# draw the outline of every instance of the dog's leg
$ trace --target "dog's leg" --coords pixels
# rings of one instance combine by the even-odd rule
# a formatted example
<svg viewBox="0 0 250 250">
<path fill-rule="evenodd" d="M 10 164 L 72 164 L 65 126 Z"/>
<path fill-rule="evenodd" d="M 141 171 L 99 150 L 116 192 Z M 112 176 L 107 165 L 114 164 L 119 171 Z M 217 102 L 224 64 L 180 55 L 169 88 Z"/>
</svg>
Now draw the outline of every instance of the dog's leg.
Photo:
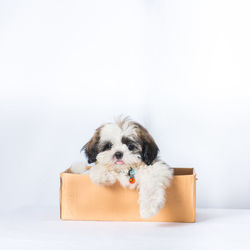
<svg viewBox="0 0 250 250">
<path fill-rule="evenodd" d="M 152 165 L 148 166 L 144 166 L 138 169 L 135 177 L 138 184 L 139 196 L 140 214 L 142 218 L 148 218 L 156 215 L 159 210 L 164 206 L 166 198 L 166 188 L 170 185 L 170 181 L 172 177 L 173 172 L 164 162 L 158 161 Z"/>
<path fill-rule="evenodd" d="M 90 177 L 93 183 L 100 185 L 111 185 L 115 183 L 116 181 L 116 176 L 114 172 L 112 171 L 108 171 L 103 165 L 99 165 L 97 164 L 92 167 L 90 171 Z"/>
</svg>

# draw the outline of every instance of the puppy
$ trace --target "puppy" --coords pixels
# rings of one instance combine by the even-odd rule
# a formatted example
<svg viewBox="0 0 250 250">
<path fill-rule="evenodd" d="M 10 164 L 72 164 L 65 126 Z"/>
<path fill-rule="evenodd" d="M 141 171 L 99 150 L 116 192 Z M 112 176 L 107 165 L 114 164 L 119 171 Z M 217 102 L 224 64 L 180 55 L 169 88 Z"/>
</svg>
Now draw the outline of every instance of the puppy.
<svg viewBox="0 0 250 250">
<path fill-rule="evenodd" d="M 112 185 L 118 180 L 123 187 L 137 188 L 139 192 L 139 196 L 140 214 L 142 218 L 148 218 L 153 216 L 164 206 L 166 198 L 166 189 L 170 184 L 173 173 L 172 169 L 165 163 L 158 158 L 159 149 L 154 140 L 147 130 L 141 125 L 127 118 L 117 120 L 113 123 L 107 123 L 96 129 L 95 133 L 87 144 L 83 146 L 82 150 L 84 150 L 89 164 L 94 163 L 90 170 L 85 173 L 89 173 L 91 181 L 99 185 Z M 83 163 L 77 164 L 71 166 L 71 172 L 76 173 L 82 173 L 87 170 L 87 165 Z"/>
</svg>

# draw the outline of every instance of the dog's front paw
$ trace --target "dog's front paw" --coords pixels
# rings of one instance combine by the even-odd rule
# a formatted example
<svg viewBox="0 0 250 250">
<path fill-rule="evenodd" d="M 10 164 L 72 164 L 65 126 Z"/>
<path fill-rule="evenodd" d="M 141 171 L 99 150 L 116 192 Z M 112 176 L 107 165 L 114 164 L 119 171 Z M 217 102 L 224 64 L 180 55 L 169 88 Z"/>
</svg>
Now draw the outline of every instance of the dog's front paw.
<svg viewBox="0 0 250 250">
<path fill-rule="evenodd" d="M 141 207 L 140 210 L 140 214 L 141 218 L 146 219 L 151 217 L 155 215 L 157 212 L 152 211 L 152 209 L 149 209 L 151 208 L 144 206 L 146 207 Z"/>
<path fill-rule="evenodd" d="M 97 176 L 90 175 L 90 177 L 93 183 L 97 184 L 98 185 L 104 186 L 105 185 L 111 185 L 115 183 L 116 179 L 110 175 L 108 176 L 97 177 Z"/>
<path fill-rule="evenodd" d="M 140 214 L 141 218 L 146 219 L 151 217 L 157 214 L 161 207 L 156 204 L 154 204 L 150 202 L 144 203 L 144 202 L 140 204 Z"/>
<path fill-rule="evenodd" d="M 90 178 L 92 181 L 94 183 L 98 185 L 111 185 L 115 183 L 116 181 L 115 175 L 112 173 L 107 171 L 106 172 L 104 168 L 98 166 L 94 166 L 91 170 L 90 174 Z"/>
</svg>

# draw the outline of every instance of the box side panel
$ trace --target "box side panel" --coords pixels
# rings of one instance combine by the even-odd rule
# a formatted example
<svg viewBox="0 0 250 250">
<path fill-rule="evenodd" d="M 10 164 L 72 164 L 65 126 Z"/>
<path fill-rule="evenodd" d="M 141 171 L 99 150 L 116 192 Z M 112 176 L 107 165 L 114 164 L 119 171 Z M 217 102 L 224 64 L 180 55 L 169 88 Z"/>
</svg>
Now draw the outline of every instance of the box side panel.
<svg viewBox="0 0 250 250">
<path fill-rule="evenodd" d="M 196 174 L 194 174 L 193 177 L 193 222 L 196 222 L 196 183 L 197 177 L 196 179 Z"/>
<path fill-rule="evenodd" d="M 60 207 L 60 219 L 62 219 L 62 177 L 60 174 L 60 186 L 59 190 L 60 200 L 59 199 L 60 205 L 59 203 Z"/>
</svg>

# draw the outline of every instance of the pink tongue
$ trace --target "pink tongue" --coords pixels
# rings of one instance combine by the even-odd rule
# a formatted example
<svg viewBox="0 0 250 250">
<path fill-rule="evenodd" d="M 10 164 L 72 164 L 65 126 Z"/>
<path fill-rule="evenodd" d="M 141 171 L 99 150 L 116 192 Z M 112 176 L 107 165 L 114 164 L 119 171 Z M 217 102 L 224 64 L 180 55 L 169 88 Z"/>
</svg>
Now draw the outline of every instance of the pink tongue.
<svg viewBox="0 0 250 250">
<path fill-rule="evenodd" d="M 125 163 L 121 160 L 122 161 L 119 160 L 115 162 L 116 164 L 121 165 Z"/>
</svg>

